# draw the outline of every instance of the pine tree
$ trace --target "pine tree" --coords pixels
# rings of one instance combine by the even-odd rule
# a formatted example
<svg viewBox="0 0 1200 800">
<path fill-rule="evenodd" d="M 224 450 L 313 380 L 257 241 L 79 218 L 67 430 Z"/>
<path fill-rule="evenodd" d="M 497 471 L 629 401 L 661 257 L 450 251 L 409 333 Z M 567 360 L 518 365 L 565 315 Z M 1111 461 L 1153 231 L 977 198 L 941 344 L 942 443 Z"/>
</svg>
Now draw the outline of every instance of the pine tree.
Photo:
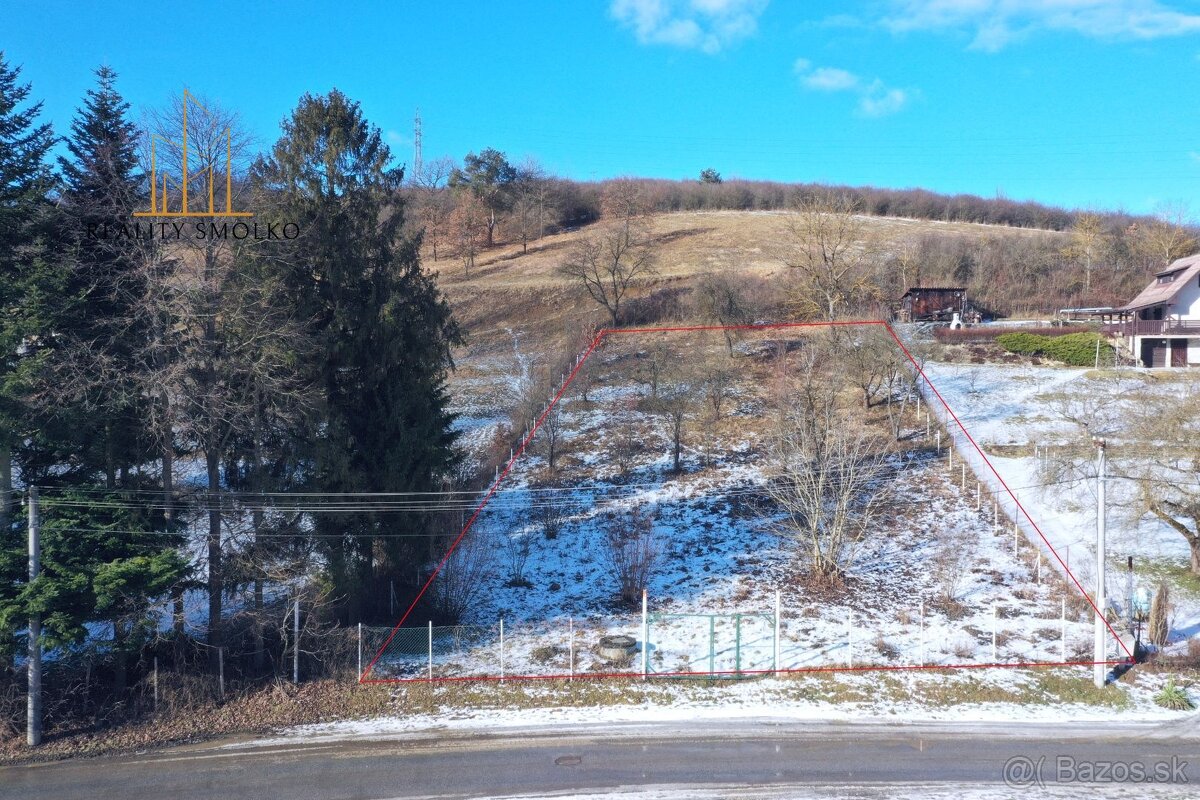
<svg viewBox="0 0 1200 800">
<path fill-rule="evenodd" d="M 137 342 L 145 338 L 146 319 L 139 311 L 145 288 L 141 266 L 147 245 L 124 237 L 104 236 L 104 231 L 126 223 L 139 202 L 143 179 L 138 173 L 135 127 L 126 119 L 129 107 L 115 88 L 116 73 L 105 65 L 96 70 L 97 84 L 87 95 L 73 123 L 66 143 L 70 156 L 58 159 L 65 186 L 61 196 L 72 244 L 71 271 L 58 333 L 64 344 L 55 379 L 58 392 L 47 392 L 59 406 L 70 405 L 77 412 L 72 447 L 75 457 L 83 461 L 83 472 L 99 473 L 110 491 L 127 482 L 130 468 L 153 458 L 145 425 L 145 402 L 132 377 Z"/>
<path fill-rule="evenodd" d="M 312 433 L 313 488 L 333 492 L 434 491 L 457 460 L 444 380 L 451 364 L 450 347 L 461 341 L 460 332 L 432 277 L 420 268 L 419 239 L 402 236 L 401 171 L 390 166 L 391 155 L 377 128 L 364 119 L 358 105 L 336 90 L 325 96 L 304 95 L 269 158 L 257 170 L 259 181 L 277 200 L 279 219 L 297 223 L 303 232 L 294 244 L 286 281 L 317 345 L 311 373 L 322 394 L 322 418 Z M 386 534 L 422 531 L 421 521 L 360 514 L 321 515 L 316 521 L 337 594 L 346 597 L 348 619 L 386 614 L 389 580 L 405 575 L 416 554 L 408 550 L 407 539 Z"/>
<path fill-rule="evenodd" d="M 54 295 L 54 259 L 47 241 L 52 233 L 53 206 L 47 200 L 54 181 L 46 158 L 55 141 L 50 125 L 37 123 L 42 103 L 27 103 L 31 85 L 20 83 L 20 67 L 10 66 L 0 50 L 0 603 L 10 599 L 24 568 L 22 537 L 13 529 L 12 500 L 12 471 L 14 448 L 29 431 L 28 384 L 43 362 L 42 347 L 49 333 L 43 300 Z M 0 660 L 7 662 L 13 649 L 13 628 L 0 623 Z"/>
</svg>

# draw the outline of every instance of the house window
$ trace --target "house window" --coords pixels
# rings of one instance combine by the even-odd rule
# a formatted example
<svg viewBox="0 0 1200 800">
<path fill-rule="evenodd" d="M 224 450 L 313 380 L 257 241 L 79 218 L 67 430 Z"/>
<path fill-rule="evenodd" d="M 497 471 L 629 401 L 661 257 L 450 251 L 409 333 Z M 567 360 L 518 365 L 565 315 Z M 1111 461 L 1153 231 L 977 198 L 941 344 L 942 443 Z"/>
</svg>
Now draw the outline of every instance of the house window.
<svg viewBox="0 0 1200 800">
<path fill-rule="evenodd" d="M 1178 273 L 1170 273 L 1172 274 L 1163 275 L 1158 277 L 1157 282 L 1159 284 L 1165 284 L 1173 282 L 1176 278 Z"/>
</svg>

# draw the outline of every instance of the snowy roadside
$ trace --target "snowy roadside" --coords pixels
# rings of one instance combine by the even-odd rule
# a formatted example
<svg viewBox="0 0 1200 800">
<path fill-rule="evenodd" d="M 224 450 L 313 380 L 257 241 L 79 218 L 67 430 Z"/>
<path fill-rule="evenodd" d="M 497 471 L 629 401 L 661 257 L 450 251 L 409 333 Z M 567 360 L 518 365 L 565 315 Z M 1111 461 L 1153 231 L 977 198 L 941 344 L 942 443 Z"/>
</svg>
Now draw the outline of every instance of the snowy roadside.
<svg viewBox="0 0 1200 800">
<path fill-rule="evenodd" d="M 285 729 L 275 736 L 228 746 L 237 747 L 303 740 L 308 743 L 354 739 L 400 739 L 447 735 L 547 730 L 580 734 L 612 725 L 655 728 L 657 736 L 668 730 L 699 732 L 703 721 L 757 725 L 786 725 L 792 723 L 878 725 L 986 725 L 1014 736 L 1044 734 L 1053 728 L 1056 736 L 1074 727 L 1083 735 L 1095 732 L 1097 726 L 1147 732 L 1169 723 L 1172 736 L 1200 737 L 1200 720 L 1194 711 L 1171 711 L 1155 705 L 1153 698 L 1166 676 L 1143 674 L 1134 684 L 1108 688 L 1109 695 L 1089 695 L 1083 700 L 1062 702 L 1062 696 L 1039 699 L 1039 676 L 1050 671 L 985 670 L 974 674 L 848 675 L 770 679 L 731 685 L 705 686 L 680 682 L 651 684 L 638 702 L 622 702 L 616 688 L 607 705 L 567 705 L 556 701 L 555 687 L 526 686 L 519 703 L 490 708 L 442 705 L 435 711 L 306 725 Z M 1057 677 L 1087 685 L 1090 674 L 1082 671 L 1053 670 Z M 969 701 L 973 693 L 982 698 L 1009 695 L 1021 701 Z M 489 689 L 481 689 L 474 699 L 486 698 Z"/>
</svg>

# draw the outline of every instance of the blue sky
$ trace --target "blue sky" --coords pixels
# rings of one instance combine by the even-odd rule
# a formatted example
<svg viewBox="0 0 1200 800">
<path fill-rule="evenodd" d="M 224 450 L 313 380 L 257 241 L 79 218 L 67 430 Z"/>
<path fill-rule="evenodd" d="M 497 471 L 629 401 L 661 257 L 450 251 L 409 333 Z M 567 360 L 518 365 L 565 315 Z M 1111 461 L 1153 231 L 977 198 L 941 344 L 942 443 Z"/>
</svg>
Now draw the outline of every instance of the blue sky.
<svg viewBox="0 0 1200 800">
<path fill-rule="evenodd" d="M 1200 213 L 1200 3 L 1193 0 L 790 0 L 564 0 L 560 2 L 342 2 L 135 4 L 46 0 L 5 0 L 0 46 L 45 103 L 45 116 L 64 132 L 98 64 L 107 63 L 120 73 L 119 87 L 136 108 L 159 104 L 185 85 L 236 110 L 265 147 L 275 140 L 280 121 L 305 91 L 344 90 L 387 135 L 400 162 L 411 162 L 413 111 L 422 109 L 425 159 L 493 146 L 516 160 L 531 154 L 557 173 L 584 180 L 624 174 L 689 179 L 711 166 L 727 177 L 914 187 L 1036 200 L 1061 205 L 1151 212 L 1160 203 L 1184 201 Z"/>
</svg>

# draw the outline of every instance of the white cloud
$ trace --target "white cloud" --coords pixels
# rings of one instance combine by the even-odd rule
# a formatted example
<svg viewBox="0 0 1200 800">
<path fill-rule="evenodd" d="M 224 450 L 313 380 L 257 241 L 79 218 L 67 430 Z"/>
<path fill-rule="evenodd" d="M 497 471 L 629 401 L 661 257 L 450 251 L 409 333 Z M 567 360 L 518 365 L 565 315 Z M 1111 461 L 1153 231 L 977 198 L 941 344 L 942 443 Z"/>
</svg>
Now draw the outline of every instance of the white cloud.
<svg viewBox="0 0 1200 800">
<path fill-rule="evenodd" d="M 889 87 L 878 79 L 865 81 L 853 72 L 833 67 L 815 67 L 808 59 L 800 58 L 794 62 L 793 69 L 803 87 L 810 90 L 828 92 L 851 92 L 858 96 L 858 113 L 865 117 L 882 117 L 899 112 L 907 106 L 914 93 L 908 90 Z"/>
<path fill-rule="evenodd" d="M 1178 11 L 1157 0 L 889 0 L 892 11 L 883 18 L 883 25 L 894 32 L 929 30 L 960 30 L 973 34 L 971 48 L 993 52 L 998 51 L 1011 42 L 1039 31 L 1071 32 L 1091 38 L 1106 40 L 1145 40 L 1200 33 L 1200 14 Z"/>
<path fill-rule="evenodd" d="M 912 94 L 906 90 L 886 87 L 879 81 L 875 81 L 871 88 L 866 91 L 860 98 L 858 109 L 860 114 L 869 117 L 880 117 L 897 113 L 907 105 Z"/>
<path fill-rule="evenodd" d="M 806 87 L 812 89 L 820 91 L 844 91 L 856 88 L 860 82 L 858 76 L 843 69 L 827 67 L 821 67 L 804 76 L 802 80 Z"/>
<path fill-rule="evenodd" d="M 769 0 L 612 0 L 609 13 L 624 27 L 631 29 L 641 44 L 661 44 L 713 54 L 756 33 L 758 17 L 764 12 Z"/>
<path fill-rule="evenodd" d="M 1190 151 L 1188 154 L 1191 160 L 1196 164 L 1200 164 L 1200 152 L 1194 151 Z"/>
</svg>

